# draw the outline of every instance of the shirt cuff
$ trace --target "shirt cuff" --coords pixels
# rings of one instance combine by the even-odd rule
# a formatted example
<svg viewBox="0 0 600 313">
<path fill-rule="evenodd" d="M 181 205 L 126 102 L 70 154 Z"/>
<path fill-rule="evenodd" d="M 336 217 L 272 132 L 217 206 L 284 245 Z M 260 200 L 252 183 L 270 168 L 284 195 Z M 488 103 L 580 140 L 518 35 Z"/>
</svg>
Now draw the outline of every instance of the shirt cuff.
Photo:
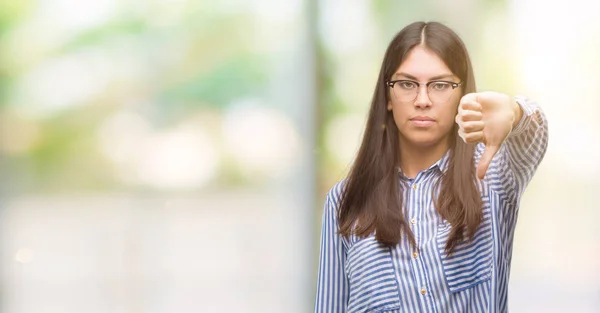
<svg viewBox="0 0 600 313">
<path fill-rule="evenodd" d="M 524 111 L 519 122 L 515 128 L 511 131 L 510 135 L 517 135 L 523 133 L 528 127 L 532 120 L 532 116 L 535 114 L 538 109 L 537 105 L 535 103 L 524 96 L 515 96 L 515 100 L 520 107 Z"/>
</svg>

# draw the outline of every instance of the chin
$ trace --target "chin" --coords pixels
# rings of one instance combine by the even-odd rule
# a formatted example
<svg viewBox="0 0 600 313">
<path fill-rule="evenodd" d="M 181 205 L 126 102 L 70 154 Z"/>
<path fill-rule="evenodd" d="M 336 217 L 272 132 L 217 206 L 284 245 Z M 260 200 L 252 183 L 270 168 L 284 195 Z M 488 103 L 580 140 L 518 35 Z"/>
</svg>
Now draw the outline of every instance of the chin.
<svg viewBox="0 0 600 313">
<path fill-rule="evenodd" d="M 408 143 L 416 147 L 426 148 L 437 145 L 437 144 L 441 143 L 445 136 L 442 136 L 430 134 L 411 134 L 413 135 L 406 138 Z"/>
<path fill-rule="evenodd" d="M 440 140 L 423 140 L 419 141 L 412 141 L 411 144 L 417 147 L 424 148 L 428 148 L 434 146 L 435 146 L 440 143 Z"/>
</svg>

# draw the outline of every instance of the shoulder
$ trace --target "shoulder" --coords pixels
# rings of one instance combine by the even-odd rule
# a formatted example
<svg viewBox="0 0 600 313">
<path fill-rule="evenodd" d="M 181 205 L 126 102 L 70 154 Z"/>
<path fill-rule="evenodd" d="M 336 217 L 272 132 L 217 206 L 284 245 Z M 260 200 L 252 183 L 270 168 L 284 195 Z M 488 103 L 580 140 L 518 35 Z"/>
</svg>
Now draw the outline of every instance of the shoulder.
<svg viewBox="0 0 600 313">
<path fill-rule="evenodd" d="M 342 199 L 343 193 L 347 180 L 348 179 L 343 179 L 335 184 L 331 189 L 327 192 L 326 199 L 327 206 L 333 208 L 337 208 Z"/>
</svg>

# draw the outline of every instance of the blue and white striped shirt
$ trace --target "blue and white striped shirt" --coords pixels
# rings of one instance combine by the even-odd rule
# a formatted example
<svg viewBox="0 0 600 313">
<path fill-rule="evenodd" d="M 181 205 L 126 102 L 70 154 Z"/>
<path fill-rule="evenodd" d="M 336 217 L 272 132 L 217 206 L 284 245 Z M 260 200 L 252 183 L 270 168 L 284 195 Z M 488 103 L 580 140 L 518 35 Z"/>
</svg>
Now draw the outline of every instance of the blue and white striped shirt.
<svg viewBox="0 0 600 313">
<path fill-rule="evenodd" d="M 403 187 L 407 219 L 414 234 L 419 251 L 414 251 L 406 236 L 402 236 L 401 242 L 391 249 L 377 243 L 373 235 L 366 238 L 351 236 L 347 239 L 338 234 L 337 210 L 343 187 L 343 181 L 335 185 L 327 195 L 323 215 L 315 312 L 321 313 L 344 312 L 507 312 L 507 294 L 514 233 L 521 196 L 543 157 L 547 148 L 548 136 L 547 119 L 536 103 L 523 97 L 518 97 L 517 101 L 523 110 L 523 117 L 496 154 L 484 178 L 479 184 L 484 207 L 482 224 L 477 231 L 473 241 L 458 244 L 450 257 L 444 251 L 450 228 L 449 223 L 440 217 L 435 208 L 431 193 L 435 183 L 448 166 L 448 153 L 431 167 L 419 173 L 413 180 L 399 172 L 399 179 Z M 484 146 L 480 144 L 476 147 L 475 162 L 480 159 Z"/>
</svg>

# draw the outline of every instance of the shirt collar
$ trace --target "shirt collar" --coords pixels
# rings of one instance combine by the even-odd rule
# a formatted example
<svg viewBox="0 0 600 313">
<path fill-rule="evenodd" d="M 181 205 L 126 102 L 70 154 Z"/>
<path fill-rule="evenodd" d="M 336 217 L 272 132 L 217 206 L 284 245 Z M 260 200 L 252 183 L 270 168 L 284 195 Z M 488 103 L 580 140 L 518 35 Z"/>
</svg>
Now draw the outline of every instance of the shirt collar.
<svg viewBox="0 0 600 313">
<path fill-rule="evenodd" d="M 441 159 L 440 159 L 433 164 L 427 169 L 424 171 L 426 172 L 437 168 L 442 174 L 446 173 L 447 170 L 449 165 L 450 153 L 450 149 L 448 149 Z M 397 169 L 399 174 L 404 177 L 406 178 L 406 174 L 405 176 L 400 166 L 398 166 Z"/>
<path fill-rule="evenodd" d="M 436 162 L 433 166 L 437 166 L 442 173 L 445 173 L 447 170 L 449 165 L 450 155 L 450 149 L 448 149 L 441 159 Z"/>
</svg>

